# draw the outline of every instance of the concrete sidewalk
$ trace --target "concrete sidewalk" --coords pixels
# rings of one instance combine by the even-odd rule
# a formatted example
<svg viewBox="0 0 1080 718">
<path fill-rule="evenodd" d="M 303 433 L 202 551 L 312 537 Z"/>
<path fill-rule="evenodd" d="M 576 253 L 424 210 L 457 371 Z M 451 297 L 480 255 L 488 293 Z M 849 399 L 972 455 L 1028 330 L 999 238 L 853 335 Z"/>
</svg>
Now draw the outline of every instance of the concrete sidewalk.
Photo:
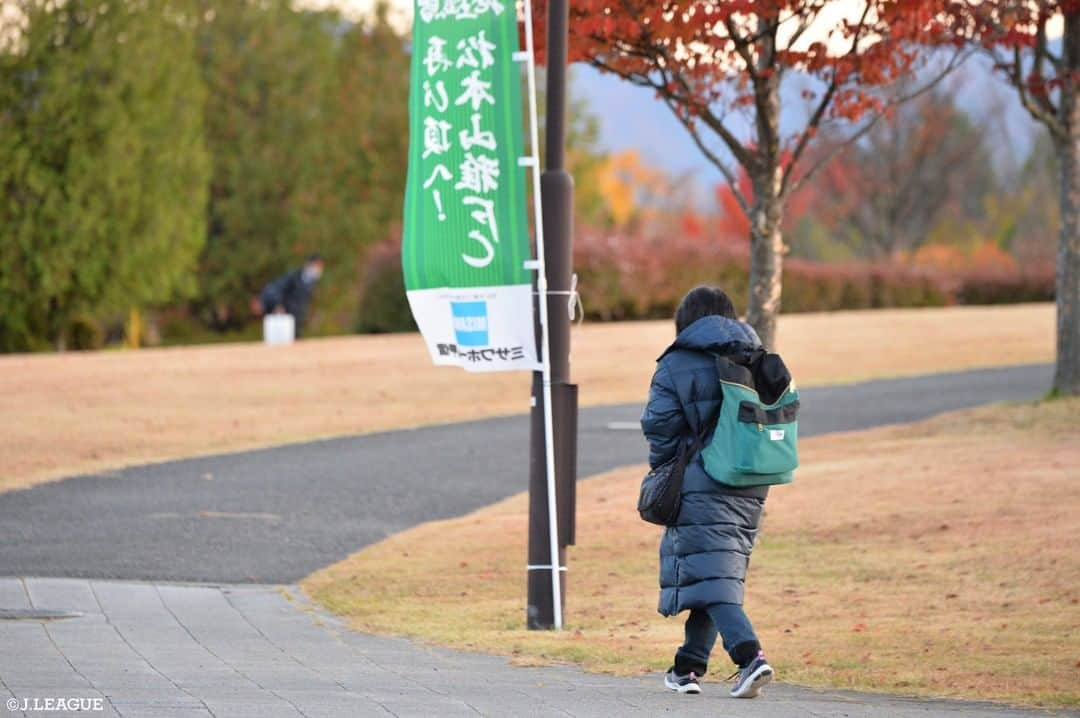
<svg viewBox="0 0 1080 718">
<path fill-rule="evenodd" d="M 729 699 L 723 686 L 708 680 L 702 697 L 677 696 L 662 689 L 660 675 L 631 678 L 590 675 L 572 667 L 516 668 L 497 657 L 431 648 L 400 639 L 380 638 L 348 631 L 338 619 L 311 605 L 294 586 L 177 584 L 46 578 L 0 578 L 0 610 L 57 609 L 82 613 L 72 618 L 45 620 L 28 618 L 0 620 L 0 701 L 10 706 L 1 716 L 67 716 L 75 713 L 33 710 L 35 699 L 99 699 L 103 710 L 76 714 L 144 718 L 214 716 L 228 718 L 411 716 L 745 716 L 749 718 L 987 716 L 998 718 L 1047 715 L 986 704 L 946 701 L 920 701 L 844 692 L 820 692 L 776 684 L 754 702 Z"/>
</svg>

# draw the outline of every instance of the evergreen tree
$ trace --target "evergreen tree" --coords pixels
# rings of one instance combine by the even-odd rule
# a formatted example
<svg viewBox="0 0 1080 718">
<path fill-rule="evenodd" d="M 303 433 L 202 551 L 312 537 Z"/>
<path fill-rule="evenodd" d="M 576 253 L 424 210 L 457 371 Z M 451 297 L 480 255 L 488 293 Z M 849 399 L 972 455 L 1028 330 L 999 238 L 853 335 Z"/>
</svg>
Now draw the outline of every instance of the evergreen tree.
<svg viewBox="0 0 1080 718">
<path fill-rule="evenodd" d="M 95 4 L 17 0 L 15 13 L 5 13 L 0 35 L 9 45 L 0 52 L 0 307 L 0 351 L 24 350 L 84 343 L 78 328 L 129 308 L 168 301 L 191 288 L 192 269 L 205 238 L 204 209 L 209 166 L 202 141 L 203 90 L 196 63 L 191 18 L 180 0 L 101 0 Z"/>
<path fill-rule="evenodd" d="M 364 248 L 389 234 L 391 224 L 399 220 L 407 162 L 408 60 L 405 39 L 392 30 L 381 9 L 371 21 L 351 26 L 334 13 L 296 11 L 287 0 L 204 0 L 202 64 L 210 95 L 207 111 L 208 140 L 214 159 L 209 221 L 210 231 L 201 266 L 201 296 L 195 307 L 204 323 L 217 330 L 241 327 L 250 320 L 249 301 L 269 279 L 297 264 L 311 251 L 319 251 L 327 261 L 326 273 L 317 292 L 311 333 L 350 331 L 356 326 Z"/>
<path fill-rule="evenodd" d="M 328 268 L 341 274 L 329 277 L 342 287 L 331 310 L 338 316 L 337 327 L 348 330 L 366 327 L 369 320 L 383 321 L 369 315 L 383 313 L 381 301 L 375 301 L 363 288 L 365 276 L 370 277 L 370 263 L 377 261 L 369 249 L 400 230 L 408 157 L 408 100 L 410 61 L 406 40 L 388 24 L 385 6 L 379 6 L 373 18 L 350 27 L 341 39 L 336 66 L 336 83 L 331 105 L 328 153 L 336 180 L 326 201 L 337 220 L 336 231 L 341 234 L 343 250 L 352 257 Z M 389 283 L 404 301 L 404 286 L 399 277 Z"/>
<path fill-rule="evenodd" d="M 207 240 L 200 265 L 200 296 L 195 306 L 203 321 L 216 330 L 241 326 L 249 318 L 249 300 L 270 279 L 301 261 L 305 254 L 317 250 L 329 255 L 327 221 L 319 215 L 320 196 L 327 186 L 323 147 L 326 124 L 326 98 L 332 82 L 333 56 L 332 15 L 296 12 L 286 0 L 255 3 L 244 0 L 205 1 L 200 46 L 202 72 L 210 95 L 206 107 L 207 144 L 213 157 Z"/>
</svg>

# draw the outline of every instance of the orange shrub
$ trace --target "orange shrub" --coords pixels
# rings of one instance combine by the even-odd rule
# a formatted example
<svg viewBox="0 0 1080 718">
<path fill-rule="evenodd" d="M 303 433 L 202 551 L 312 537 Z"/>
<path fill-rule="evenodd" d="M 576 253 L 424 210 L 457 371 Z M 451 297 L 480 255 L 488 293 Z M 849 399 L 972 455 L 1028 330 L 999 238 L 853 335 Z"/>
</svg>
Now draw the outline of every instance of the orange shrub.
<svg viewBox="0 0 1080 718">
<path fill-rule="evenodd" d="M 740 314 L 745 313 L 748 290 L 749 247 L 683 234 L 677 226 L 670 237 L 651 237 L 578 228 L 575 238 L 574 265 L 587 318 L 602 321 L 669 318 L 686 292 L 701 283 L 723 287 L 732 298 Z M 1052 264 L 1008 270 L 998 262 L 985 262 L 985 266 L 948 271 L 900 263 L 823 263 L 791 258 L 785 261 L 782 310 L 788 313 L 847 309 L 1012 303 L 1053 299 L 1054 271 Z M 361 281 L 360 315 L 356 328 L 362 332 L 406 331 L 414 327 L 404 294 L 400 263 L 400 241 L 395 239 L 369 247 Z"/>
<path fill-rule="evenodd" d="M 937 262 L 847 263 L 823 263 L 800 259 L 787 259 L 784 268 L 783 307 L 784 312 L 824 311 L 846 309 L 935 306 L 1052 300 L 1054 280 L 1053 267 L 1017 269 L 1015 260 L 992 245 L 985 245 L 954 266 L 950 260 L 961 257 L 949 248 L 932 248 L 923 258 L 933 257 Z M 716 284 L 729 293 L 741 314 L 745 312 L 748 293 L 748 248 L 674 231 L 670 237 L 644 237 L 579 228 L 575 237 L 574 260 L 587 317 L 601 321 L 670 317 L 684 293 L 697 284 Z"/>
</svg>

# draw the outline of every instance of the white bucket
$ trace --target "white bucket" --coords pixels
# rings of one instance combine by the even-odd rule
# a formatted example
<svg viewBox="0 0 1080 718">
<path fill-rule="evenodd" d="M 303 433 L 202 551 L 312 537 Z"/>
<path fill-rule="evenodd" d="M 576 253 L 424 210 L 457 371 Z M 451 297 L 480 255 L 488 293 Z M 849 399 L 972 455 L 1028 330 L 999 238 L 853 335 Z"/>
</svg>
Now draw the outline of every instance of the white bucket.
<svg viewBox="0 0 1080 718">
<path fill-rule="evenodd" d="M 283 313 L 273 313 L 264 316 L 263 329 L 264 343 L 270 345 L 292 344 L 295 339 L 295 320 L 292 315 Z"/>
</svg>

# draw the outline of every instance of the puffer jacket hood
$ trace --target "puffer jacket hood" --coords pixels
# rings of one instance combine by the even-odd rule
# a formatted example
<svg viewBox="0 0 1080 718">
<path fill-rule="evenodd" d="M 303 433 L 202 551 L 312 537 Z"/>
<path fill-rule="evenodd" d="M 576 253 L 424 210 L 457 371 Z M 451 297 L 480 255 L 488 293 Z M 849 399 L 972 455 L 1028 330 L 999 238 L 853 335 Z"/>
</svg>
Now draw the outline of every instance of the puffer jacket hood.
<svg viewBox="0 0 1080 718">
<path fill-rule="evenodd" d="M 739 354 L 744 351 L 760 348 L 762 344 L 754 329 L 746 323 L 717 315 L 700 318 L 684 329 L 658 359 L 658 361 L 671 352 L 681 349 L 715 353 L 724 355 Z"/>
</svg>

